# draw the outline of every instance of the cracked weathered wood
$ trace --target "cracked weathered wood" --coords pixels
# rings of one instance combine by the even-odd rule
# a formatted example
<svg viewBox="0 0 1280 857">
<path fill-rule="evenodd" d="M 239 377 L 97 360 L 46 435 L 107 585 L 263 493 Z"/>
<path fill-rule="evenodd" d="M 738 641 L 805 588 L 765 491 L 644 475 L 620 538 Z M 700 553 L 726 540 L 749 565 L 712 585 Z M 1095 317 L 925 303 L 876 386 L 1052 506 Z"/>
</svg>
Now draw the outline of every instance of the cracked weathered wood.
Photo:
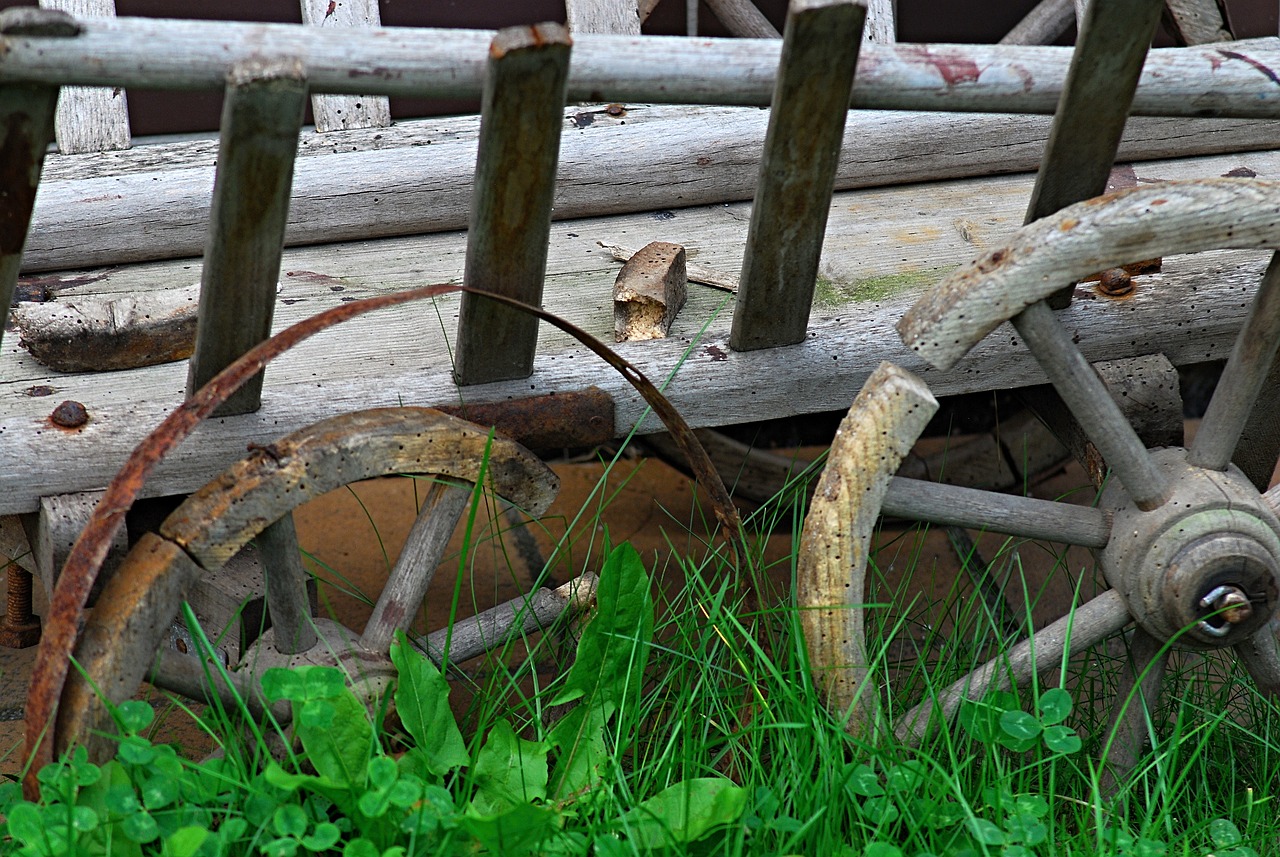
<svg viewBox="0 0 1280 857">
<path fill-rule="evenodd" d="M 560 24 L 540 24 L 498 31 L 491 46 L 482 105 L 480 133 L 468 235 L 465 284 L 539 306 L 542 300 L 565 92 L 572 39 Z M 455 376 L 461 385 L 525 378 L 531 373 L 537 344 L 538 320 L 530 315 L 473 294 L 463 295 L 457 330 Z"/>
<path fill-rule="evenodd" d="M 687 277 L 690 282 L 694 282 L 731 292 L 736 292 L 739 284 L 739 277 L 688 260 L 686 253 L 685 268 Z M 597 245 L 608 252 L 612 258 L 625 263 L 633 257 L 638 251 L 632 248 L 600 241 L 596 241 Z"/>
<path fill-rule="evenodd" d="M 616 342 L 665 338 L 677 314 L 686 302 L 688 277 L 686 271 L 685 249 L 680 245 L 667 242 L 650 242 L 626 262 L 616 278 L 613 291 L 614 333 Z"/>
<path fill-rule="evenodd" d="M 865 4 L 867 8 L 866 23 L 862 34 L 864 43 L 889 44 L 896 42 L 896 10 L 897 0 L 866 0 Z"/>
<path fill-rule="evenodd" d="M 120 87 L 81 87 L 69 86 L 62 89 L 59 95 L 55 131 L 58 149 L 61 154 L 74 154 L 126 149 L 132 144 L 125 91 Z M 67 12 L 78 19 L 115 17 L 115 0 L 40 0 L 40 7 Z"/>
<path fill-rule="evenodd" d="M 732 349 L 743 351 L 794 344 L 805 338 L 827 219 L 847 116 L 847 92 L 851 89 L 866 8 L 843 0 L 793 0 L 789 9 L 780 64 L 759 171 L 730 340 Z"/>
<path fill-rule="evenodd" d="M 1221 11 L 1216 0 L 1165 0 L 1168 13 L 1166 20 L 1170 22 L 1177 38 L 1187 45 L 1195 45 L 1232 40 L 1232 34 L 1227 28 Z"/>
<path fill-rule="evenodd" d="M 317 94 L 310 98 L 316 129 L 320 133 L 358 128 L 382 128 L 391 125 L 389 102 L 386 96 Z M 300 0 L 303 23 L 311 26 L 326 28 L 375 28 L 381 26 L 378 0 Z"/>
<path fill-rule="evenodd" d="M 641 12 L 635 0 L 566 0 L 565 5 L 567 27 L 572 34 L 593 33 L 606 33 L 639 36 L 641 32 Z"/>
<path fill-rule="evenodd" d="M 0 80 L 185 89 L 219 89 L 229 65 L 259 55 L 298 56 L 306 63 L 309 82 L 315 92 L 473 99 L 481 95 L 491 31 L 404 28 L 362 29 L 301 28 L 293 25 L 144 19 L 88 19 L 76 39 L 7 38 Z M 854 108 L 1052 113 L 1057 105 L 1071 53 L 1071 48 L 1003 45 L 866 45 L 853 91 Z M 567 93 L 568 100 L 763 105 L 771 99 L 781 46 L 776 39 L 695 39 L 584 34 L 577 40 Z M 1198 47 L 1152 51 L 1132 107 L 1136 115 L 1275 117 L 1280 91 L 1268 74 L 1280 64 L 1280 40 L 1272 37 Z"/>
<path fill-rule="evenodd" d="M 556 220 L 750 199 L 755 190 L 769 114 L 752 108 L 629 106 L 624 116 L 612 117 L 601 106 L 595 109 L 569 108 L 564 117 L 577 126 L 579 113 L 592 119 L 586 127 L 568 127 L 562 136 L 553 215 Z M 199 255 L 206 241 L 217 144 L 211 141 L 150 145 L 108 155 L 56 157 L 47 162 L 22 264 L 26 272 Z M 478 117 L 403 122 L 379 132 L 380 140 L 355 132 L 341 133 L 341 152 L 317 144 L 319 137 L 304 134 L 297 160 L 285 240 L 291 246 L 466 228 L 476 164 Z M 847 119 L 836 181 L 837 189 L 927 181 L 1000 172 L 1034 170 L 1050 127 L 1048 117 L 1030 116 L 855 111 Z M 1278 124 L 1259 120 L 1138 119 L 1130 122 L 1119 156 L 1135 160 L 1273 148 Z M 615 193 L 616 176 L 628 176 L 627 193 Z M 156 188 L 164 188 L 164 206 L 156 206 Z"/>
<path fill-rule="evenodd" d="M 307 94 L 303 65 L 294 58 L 246 62 L 229 72 L 222 116 L 219 154 L 202 276 L 196 338 L 188 375 L 188 393 L 194 392 L 247 350 L 270 335 L 298 138 Z M 251 412 L 260 406 L 263 376 L 261 372 L 232 395 L 216 413 L 226 415 Z"/>
<path fill-rule="evenodd" d="M 872 533 L 893 474 L 939 406 L 922 380 L 886 361 L 871 374 L 838 429 L 804 523 L 797 559 L 797 604 L 814 678 L 832 713 L 854 735 L 869 736 L 875 728 L 880 712 L 880 687 L 870 678 L 864 614 L 866 569 Z"/>
<path fill-rule="evenodd" d="M 934 366 L 948 369 L 1000 324 L 1069 283 L 1095 271 L 1115 267 L 1140 259 L 1221 248 L 1280 248 L 1280 183 L 1238 178 L 1217 178 L 1140 186 L 1074 205 L 1020 229 L 1013 240 L 947 276 L 906 314 L 897 326 L 903 342 Z"/>
</svg>

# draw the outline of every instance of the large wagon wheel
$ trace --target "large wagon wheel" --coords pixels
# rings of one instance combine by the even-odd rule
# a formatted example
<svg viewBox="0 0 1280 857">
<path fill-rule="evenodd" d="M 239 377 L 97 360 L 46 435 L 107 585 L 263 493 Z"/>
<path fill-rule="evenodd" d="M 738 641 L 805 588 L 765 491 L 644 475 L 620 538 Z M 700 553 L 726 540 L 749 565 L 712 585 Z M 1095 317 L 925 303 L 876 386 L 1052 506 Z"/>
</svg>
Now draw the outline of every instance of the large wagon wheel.
<svg viewBox="0 0 1280 857">
<path fill-rule="evenodd" d="M 1023 228 L 1010 243 L 950 275 L 908 312 L 897 327 L 906 344 L 933 366 L 947 370 L 1006 319 L 1015 327 L 1113 473 L 1096 509 L 897 478 L 893 472 L 937 406 L 922 380 L 887 362 L 872 374 L 841 427 L 805 525 L 799 565 L 799 597 L 811 663 L 833 709 L 848 718 L 849 730 L 864 733 L 882 720 L 879 693 L 869 680 L 863 611 L 866 562 L 873 526 L 881 513 L 1093 548 L 1111 588 L 978 669 L 900 717 L 894 728 L 899 737 L 918 742 L 933 721 L 950 719 L 964 699 L 1028 680 L 1033 673 L 1132 625 L 1135 668 L 1119 688 L 1127 696 L 1142 675 L 1142 694 L 1157 694 L 1170 644 L 1204 650 L 1232 647 L 1265 693 L 1280 694 L 1280 620 L 1274 619 L 1280 586 L 1280 490 L 1262 493 L 1277 457 L 1274 441 L 1254 441 L 1248 475 L 1231 462 L 1280 343 L 1280 261 L 1272 259 L 1198 433 L 1189 448 L 1146 449 L 1045 299 L 1065 285 L 1097 271 L 1156 256 L 1221 248 L 1280 248 L 1280 183 L 1219 179 L 1143 186 L 1085 202 Z M 1112 773 L 1126 771 L 1146 734 L 1142 705 L 1120 701 Z"/>
<path fill-rule="evenodd" d="M 490 437 L 485 429 L 429 408 L 387 408 L 351 413 L 325 420 L 251 453 L 187 499 L 154 533 L 144 534 L 106 585 L 74 651 L 81 670 L 70 672 L 59 706 L 54 750 L 85 742 L 99 759 L 111 754 L 109 707 L 131 696 L 156 662 L 157 652 L 186 592 L 199 576 L 219 568 L 260 533 L 275 538 L 291 529 L 291 511 L 309 499 L 358 480 L 398 473 L 438 476 L 366 627 L 359 635 L 334 622 L 309 616 L 305 575 L 295 550 L 263 550 L 278 561 L 263 563 L 272 625 L 245 655 L 236 685 L 254 703 L 254 677 L 270 666 L 305 663 L 340 664 L 367 693 L 377 692 L 393 674 L 387 652 L 395 631 L 409 626 L 475 483 L 483 477 L 488 489 L 531 515 L 543 514 L 558 492 L 559 480 L 543 462 L 513 441 Z M 193 670 L 159 669 L 161 681 L 166 674 L 180 692 L 195 693 L 202 670 L 198 658 Z M 541 592 L 552 613 L 590 596 L 590 580 L 572 598 Z M 536 602 L 507 607 L 544 614 Z M 492 626 L 473 629 L 491 637 Z"/>
</svg>

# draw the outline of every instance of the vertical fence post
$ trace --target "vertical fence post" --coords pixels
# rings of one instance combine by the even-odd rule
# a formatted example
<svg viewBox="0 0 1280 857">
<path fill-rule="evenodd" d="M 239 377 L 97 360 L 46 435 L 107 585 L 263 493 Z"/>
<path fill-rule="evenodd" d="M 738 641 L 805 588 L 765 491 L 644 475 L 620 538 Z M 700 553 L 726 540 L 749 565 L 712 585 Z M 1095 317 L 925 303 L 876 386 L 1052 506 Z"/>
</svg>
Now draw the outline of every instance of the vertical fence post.
<svg viewBox="0 0 1280 857">
<path fill-rule="evenodd" d="M 67 86 L 62 88 L 57 108 L 55 132 L 59 153 L 70 154 L 127 149 L 132 145 L 125 91 L 118 87 Z M 40 7 L 68 13 L 78 18 L 100 17 L 115 17 L 115 0 L 40 0 Z"/>
<path fill-rule="evenodd" d="M 556 23 L 500 30 L 492 42 L 483 93 L 478 157 L 473 192 L 464 281 L 469 286 L 509 296 L 534 304 L 541 304 L 571 43 L 567 29 Z M 454 371 L 459 384 L 473 384 L 528 377 L 532 372 L 538 325 L 536 318 L 473 294 L 462 294 Z"/>
<path fill-rule="evenodd" d="M 785 28 L 783 47 L 750 223 L 740 286 L 730 336 L 730 346 L 739 352 L 803 342 L 808 322 L 866 10 L 864 6 L 843 0 L 792 0 Z"/>
<path fill-rule="evenodd" d="M 384 96 L 323 94 L 312 96 L 311 101 L 316 131 L 322 133 L 337 130 L 390 126 L 391 122 L 389 100 Z M 342 0 L 336 3 L 329 0 L 301 0 L 302 19 L 307 25 L 319 27 L 352 28 L 358 27 L 367 28 L 380 26 L 380 12 L 377 0 Z"/>
<path fill-rule="evenodd" d="M 211 213 L 211 224 L 203 263 L 197 335 L 188 378 L 188 394 L 194 392 L 243 353 L 270 335 L 297 144 L 307 91 L 302 64 L 296 59 L 249 60 L 233 67 L 228 76 Z M 258 375 L 231 397 L 217 413 L 223 416 L 253 412 L 261 404 L 262 374 Z"/>
</svg>

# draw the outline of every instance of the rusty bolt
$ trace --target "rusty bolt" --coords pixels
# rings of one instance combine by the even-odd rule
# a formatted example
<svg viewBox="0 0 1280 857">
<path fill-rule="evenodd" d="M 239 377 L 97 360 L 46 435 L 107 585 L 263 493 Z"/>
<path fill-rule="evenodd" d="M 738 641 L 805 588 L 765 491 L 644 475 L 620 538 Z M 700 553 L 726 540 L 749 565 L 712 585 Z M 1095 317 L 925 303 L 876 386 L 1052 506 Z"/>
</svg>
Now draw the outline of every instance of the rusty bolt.
<svg viewBox="0 0 1280 857">
<path fill-rule="evenodd" d="M 28 388 L 24 391 L 26 396 L 33 397 L 44 397 L 54 394 L 54 388 L 47 385 L 37 385 Z"/>
<path fill-rule="evenodd" d="M 606 108 L 606 113 L 613 117 L 621 117 L 626 115 L 627 111 L 624 105 L 617 103 L 611 103 Z"/>
<path fill-rule="evenodd" d="M 1105 271 L 1100 275 L 1098 289 L 1104 296 L 1117 298 L 1131 295 L 1135 288 L 1130 274 L 1124 268 L 1113 268 Z"/>
<path fill-rule="evenodd" d="M 1200 629 L 1216 637 L 1222 637 L 1229 633 L 1231 626 L 1242 623 L 1251 617 L 1253 609 L 1247 594 L 1238 587 L 1230 585 L 1220 585 L 1210 591 L 1199 600 L 1200 609 L 1211 611 L 1213 615 L 1198 624 Z M 1214 619 L 1221 619 L 1224 624 L 1214 624 Z"/>
<path fill-rule="evenodd" d="M 88 422 L 89 416 L 84 405 L 76 401 L 68 400 L 58 405 L 52 413 L 50 418 L 53 424 L 65 428 L 80 428 Z"/>
</svg>

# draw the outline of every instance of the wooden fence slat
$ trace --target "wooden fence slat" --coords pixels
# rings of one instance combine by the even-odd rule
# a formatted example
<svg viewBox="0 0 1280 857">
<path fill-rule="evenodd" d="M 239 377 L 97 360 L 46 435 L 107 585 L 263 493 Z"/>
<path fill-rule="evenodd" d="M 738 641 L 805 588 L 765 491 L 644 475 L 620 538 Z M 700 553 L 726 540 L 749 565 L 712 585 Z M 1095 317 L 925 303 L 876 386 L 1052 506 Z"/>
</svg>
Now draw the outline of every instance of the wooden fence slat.
<svg viewBox="0 0 1280 857">
<path fill-rule="evenodd" d="M 538 305 L 542 298 L 571 41 L 566 29 L 556 23 L 504 29 L 494 37 L 485 83 L 464 278 L 466 284 Z M 538 319 L 470 293 L 461 300 L 454 371 L 460 385 L 528 377 L 531 372 L 537 341 Z"/>
<path fill-rule="evenodd" d="M 730 341 L 732 349 L 743 351 L 798 343 L 805 338 L 825 229 L 845 125 L 847 96 L 852 84 L 866 8 L 843 0 L 793 0 L 788 16 L 782 55 L 759 174 Z"/>
<path fill-rule="evenodd" d="M 1220 8 L 1215 0 L 1166 0 L 1168 14 L 1167 18 L 1179 38 L 1187 45 L 1197 45 L 1232 40 L 1232 34 L 1227 28 Z"/>
<path fill-rule="evenodd" d="M 9 84 L 0 86 L 0 175 L 0 336 L 8 320 L 8 315 L 20 269 L 47 147 L 54 137 L 54 118 L 58 92 L 56 88 L 42 85 Z"/>
<path fill-rule="evenodd" d="M 365 95 L 334 95 L 318 94 L 312 96 L 311 101 L 316 130 L 322 132 L 360 128 L 387 127 L 392 123 L 387 96 Z M 369 28 L 381 26 L 378 0 L 301 0 L 301 10 L 304 23 L 317 27 L 342 28 Z"/>
<path fill-rule="evenodd" d="M 635 0 L 566 0 L 566 24 L 571 33 L 607 33 L 638 36 L 641 34 L 641 24 L 640 11 Z"/>
<path fill-rule="evenodd" d="M 867 12 L 863 35 L 863 43 L 886 44 L 896 43 L 896 12 L 897 0 L 866 0 Z"/>
<path fill-rule="evenodd" d="M 1000 40 L 999 45 L 1044 45 L 1054 41 L 1065 32 L 1075 22 L 1075 9 L 1073 0 L 1041 0 Z"/>
<path fill-rule="evenodd" d="M 749 0 L 704 0 L 716 17 L 733 36 L 746 38 L 778 39 L 781 35 L 763 13 Z"/>
<path fill-rule="evenodd" d="M 220 89 L 228 66 L 258 54 L 303 57 L 310 85 L 314 92 L 476 98 L 482 91 L 485 57 L 493 31 L 387 28 L 378 30 L 310 28 L 293 25 L 124 18 L 85 20 L 82 34 L 73 39 L 8 38 L 0 61 L 0 80 L 180 89 Z M 1053 113 L 1060 97 L 1071 48 L 1009 45 L 898 44 L 865 46 L 850 106 L 875 109 Z M 781 46 L 777 40 L 646 37 L 586 34 L 576 41 L 568 91 L 570 101 L 764 105 L 770 100 Z M 1257 69 L 1280 66 L 1280 39 L 1266 37 L 1204 47 L 1154 51 L 1149 58 L 1133 106 L 1134 115 L 1199 116 L 1275 118 L 1280 112 L 1280 88 Z M 0 11 L 0 23 L 16 10 Z"/>
<path fill-rule="evenodd" d="M 302 121 L 307 90 L 302 64 L 294 58 L 280 58 L 240 63 L 229 73 L 221 123 L 221 134 L 208 240 L 204 259 L 195 349 L 189 367 L 188 394 L 195 391 L 241 354 L 270 335 L 299 129 Z M 219 411 L 222 416 L 256 411 L 261 402 L 262 374 L 236 392 Z"/>
<path fill-rule="evenodd" d="M 62 89 L 58 104 L 55 129 L 59 153 L 68 154 L 127 149 L 132 145 L 125 91 L 118 87 L 89 87 L 69 86 Z M 115 0 L 40 0 L 39 7 L 66 12 L 79 18 L 115 18 Z"/>
</svg>

